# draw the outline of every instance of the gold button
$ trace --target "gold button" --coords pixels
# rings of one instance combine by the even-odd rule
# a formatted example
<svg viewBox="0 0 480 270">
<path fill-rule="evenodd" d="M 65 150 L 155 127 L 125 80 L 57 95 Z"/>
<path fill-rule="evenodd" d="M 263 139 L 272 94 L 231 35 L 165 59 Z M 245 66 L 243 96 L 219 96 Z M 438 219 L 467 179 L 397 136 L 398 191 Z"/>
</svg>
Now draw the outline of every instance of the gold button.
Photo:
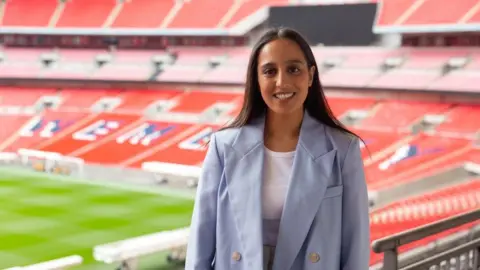
<svg viewBox="0 0 480 270">
<path fill-rule="evenodd" d="M 313 263 L 317 263 L 320 259 L 320 257 L 318 253 L 310 253 L 309 256 L 310 261 Z"/>
<path fill-rule="evenodd" d="M 240 253 L 235 251 L 234 253 L 233 251 L 232 258 L 233 260 L 238 261 L 241 259 L 241 255 Z"/>
</svg>

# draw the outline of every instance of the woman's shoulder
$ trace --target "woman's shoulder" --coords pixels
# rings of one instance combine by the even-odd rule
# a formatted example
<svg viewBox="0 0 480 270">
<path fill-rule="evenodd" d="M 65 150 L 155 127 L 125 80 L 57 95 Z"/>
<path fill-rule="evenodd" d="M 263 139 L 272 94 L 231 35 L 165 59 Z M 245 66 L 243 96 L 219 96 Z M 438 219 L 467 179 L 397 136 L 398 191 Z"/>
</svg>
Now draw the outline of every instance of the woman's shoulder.
<svg viewBox="0 0 480 270">
<path fill-rule="evenodd" d="M 353 134 L 348 132 L 345 130 L 340 130 L 340 129 L 327 126 L 325 126 L 327 136 L 334 145 L 341 148 L 347 148 L 351 146 L 351 145 L 359 142 L 359 138 Z"/>
<path fill-rule="evenodd" d="M 240 131 L 240 128 L 234 127 L 230 127 L 222 129 L 221 129 L 212 133 L 212 135 L 214 138 L 217 145 L 217 146 L 226 144 L 229 145 L 233 144 L 237 136 Z"/>
</svg>

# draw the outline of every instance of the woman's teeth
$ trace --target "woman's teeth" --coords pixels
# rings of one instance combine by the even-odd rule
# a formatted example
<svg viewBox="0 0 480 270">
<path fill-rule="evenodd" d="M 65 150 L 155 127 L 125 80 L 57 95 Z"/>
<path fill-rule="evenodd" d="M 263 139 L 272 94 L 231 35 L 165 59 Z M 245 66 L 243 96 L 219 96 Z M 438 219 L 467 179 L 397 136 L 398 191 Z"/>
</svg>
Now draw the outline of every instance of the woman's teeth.
<svg viewBox="0 0 480 270">
<path fill-rule="evenodd" d="M 279 94 L 274 94 L 274 97 L 278 99 L 283 100 L 290 98 L 294 96 L 294 93 L 277 93 Z"/>
</svg>

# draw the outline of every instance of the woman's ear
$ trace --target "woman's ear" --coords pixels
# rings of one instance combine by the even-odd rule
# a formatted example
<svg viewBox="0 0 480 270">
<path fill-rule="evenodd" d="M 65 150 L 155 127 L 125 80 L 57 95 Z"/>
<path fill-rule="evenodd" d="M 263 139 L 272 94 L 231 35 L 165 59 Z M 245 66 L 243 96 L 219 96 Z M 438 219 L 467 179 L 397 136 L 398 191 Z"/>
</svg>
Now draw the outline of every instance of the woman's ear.
<svg viewBox="0 0 480 270">
<path fill-rule="evenodd" d="M 309 87 L 311 87 L 313 82 L 314 75 L 316 71 L 316 67 L 315 66 L 311 66 L 309 72 Z"/>
</svg>

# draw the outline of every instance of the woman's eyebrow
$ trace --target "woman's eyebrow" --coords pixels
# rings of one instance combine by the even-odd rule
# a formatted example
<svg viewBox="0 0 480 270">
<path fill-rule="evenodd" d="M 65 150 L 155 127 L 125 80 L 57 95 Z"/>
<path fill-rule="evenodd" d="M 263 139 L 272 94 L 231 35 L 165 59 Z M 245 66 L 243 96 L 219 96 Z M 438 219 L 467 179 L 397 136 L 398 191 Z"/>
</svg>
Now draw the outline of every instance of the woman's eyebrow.
<svg viewBox="0 0 480 270">
<path fill-rule="evenodd" d="M 294 63 L 301 64 L 305 64 L 305 61 L 297 59 L 292 59 L 290 60 L 286 60 L 285 63 L 290 64 Z M 269 62 L 261 64 L 261 67 L 266 67 L 273 66 L 276 64 L 273 62 Z"/>
</svg>

